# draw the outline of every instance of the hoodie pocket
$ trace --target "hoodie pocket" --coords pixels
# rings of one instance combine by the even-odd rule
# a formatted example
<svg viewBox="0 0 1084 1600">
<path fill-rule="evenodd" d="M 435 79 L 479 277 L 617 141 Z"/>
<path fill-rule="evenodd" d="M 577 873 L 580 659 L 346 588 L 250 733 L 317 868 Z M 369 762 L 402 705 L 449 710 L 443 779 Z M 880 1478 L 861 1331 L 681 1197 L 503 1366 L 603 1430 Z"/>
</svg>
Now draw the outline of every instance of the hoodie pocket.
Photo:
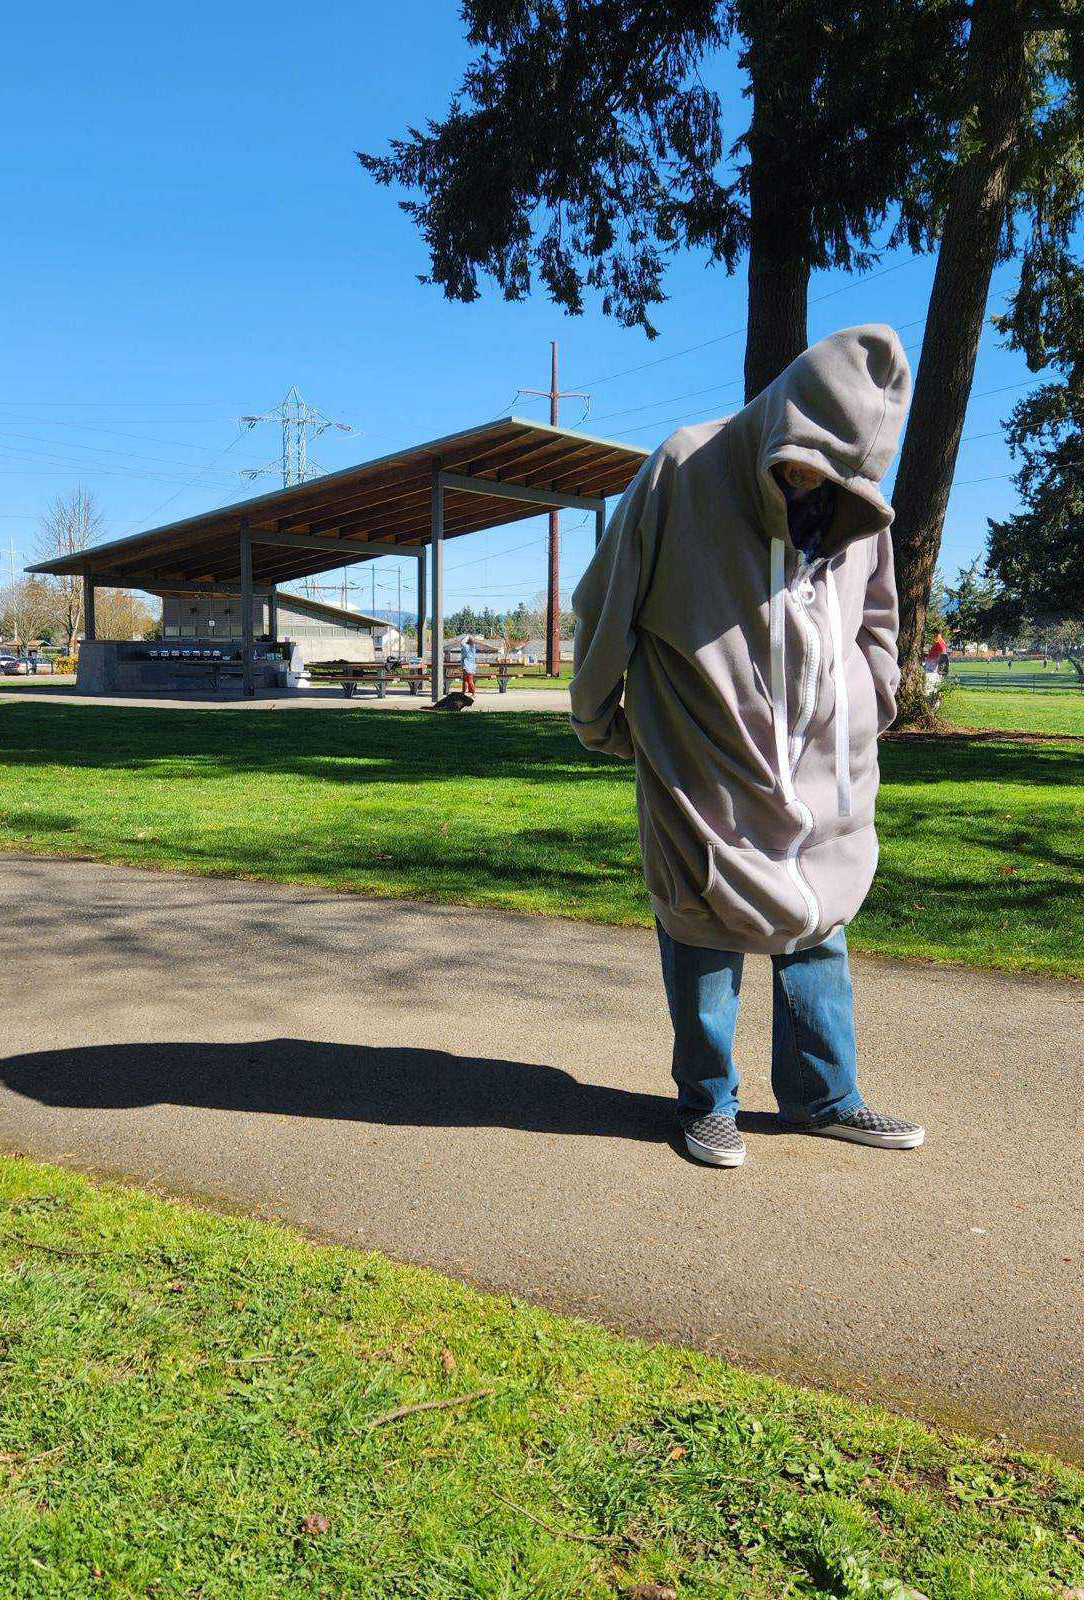
<svg viewBox="0 0 1084 1600">
<path fill-rule="evenodd" d="M 705 913 L 704 884 L 710 870 L 708 862 L 704 863 L 698 877 L 694 877 L 684 856 L 662 830 L 655 826 L 645 808 L 641 821 L 641 844 L 645 882 L 651 896 L 676 914 Z"/>
<path fill-rule="evenodd" d="M 754 947 L 763 946 L 782 937 L 798 937 L 807 927 L 810 911 L 810 904 L 800 890 L 785 860 L 754 847 L 727 844 L 712 846 L 709 851 L 709 870 L 703 897 L 704 907 L 723 929 Z"/>
</svg>

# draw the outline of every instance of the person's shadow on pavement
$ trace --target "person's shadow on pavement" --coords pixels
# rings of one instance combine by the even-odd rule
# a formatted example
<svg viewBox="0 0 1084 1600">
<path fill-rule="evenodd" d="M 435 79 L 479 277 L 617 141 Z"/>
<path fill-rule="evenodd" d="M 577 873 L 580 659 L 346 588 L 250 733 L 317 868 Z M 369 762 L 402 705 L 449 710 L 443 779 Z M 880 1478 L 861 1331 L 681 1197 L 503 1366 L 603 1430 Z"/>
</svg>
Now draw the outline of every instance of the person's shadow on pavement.
<svg viewBox="0 0 1084 1600">
<path fill-rule="evenodd" d="M 672 1097 L 582 1083 L 557 1068 L 519 1061 L 454 1055 L 448 1052 L 407 1047 L 369 1047 L 282 1038 L 247 1043 L 147 1043 L 60 1049 L 14 1056 L 0 1062 L 0 1082 L 11 1092 L 50 1106 L 78 1109 L 120 1109 L 165 1104 L 408 1126 L 497 1126 L 533 1132 L 591 1135 L 659 1142 L 671 1141 L 676 1127 Z"/>
</svg>

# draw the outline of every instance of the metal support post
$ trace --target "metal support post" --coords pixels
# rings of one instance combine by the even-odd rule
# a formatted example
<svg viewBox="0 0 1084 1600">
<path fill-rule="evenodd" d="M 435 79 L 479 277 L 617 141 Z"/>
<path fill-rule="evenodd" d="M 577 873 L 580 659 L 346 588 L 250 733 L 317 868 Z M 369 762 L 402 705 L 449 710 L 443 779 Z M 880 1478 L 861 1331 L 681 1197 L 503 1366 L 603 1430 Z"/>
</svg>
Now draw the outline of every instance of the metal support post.
<svg viewBox="0 0 1084 1600">
<path fill-rule="evenodd" d="M 96 637 L 95 608 L 95 585 L 89 577 L 84 576 L 83 581 L 84 615 L 84 638 L 88 641 L 93 641 Z"/>
<path fill-rule="evenodd" d="M 277 588 L 273 585 L 268 592 L 268 630 L 269 638 L 272 643 L 279 643 L 278 622 L 278 601 Z"/>
<path fill-rule="evenodd" d="M 595 548 L 597 549 L 603 540 L 606 530 L 606 514 L 605 503 L 595 511 Z"/>
<path fill-rule="evenodd" d="M 418 656 L 424 659 L 424 637 L 426 614 L 426 565 L 427 561 L 426 552 L 424 548 L 418 554 L 417 616 L 418 638 Z"/>
<path fill-rule="evenodd" d="M 431 536 L 432 540 L 431 605 L 431 694 L 434 704 L 443 697 L 444 689 L 443 630 L 443 527 L 444 492 L 439 472 L 434 473 L 431 492 Z"/>
<path fill-rule="evenodd" d="M 251 698 L 255 696 L 253 633 L 253 599 L 252 549 L 247 522 L 242 522 L 240 536 L 240 565 L 242 621 L 242 671 L 244 696 Z"/>
</svg>

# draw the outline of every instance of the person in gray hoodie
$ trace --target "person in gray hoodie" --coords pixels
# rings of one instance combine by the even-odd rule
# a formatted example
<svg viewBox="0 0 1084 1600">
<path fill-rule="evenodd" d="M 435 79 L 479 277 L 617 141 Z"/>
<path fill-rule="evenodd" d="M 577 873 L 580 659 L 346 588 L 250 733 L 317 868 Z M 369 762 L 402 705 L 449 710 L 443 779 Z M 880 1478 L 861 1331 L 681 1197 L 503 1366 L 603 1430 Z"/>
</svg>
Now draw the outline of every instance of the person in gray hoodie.
<svg viewBox="0 0 1084 1600">
<path fill-rule="evenodd" d="M 573 727 L 586 748 L 635 761 L 640 841 L 646 882 L 656 918 L 674 1045 L 679 1118 L 691 1156 L 718 1166 L 740 1166 L 746 1151 L 736 1121 L 738 1083 L 733 1043 L 744 954 L 767 953 L 773 964 L 772 1084 L 782 1119 L 794 1129 L 887 1148 L 912 1148 L 925 1139 L 921 1126 L 870 1110 L 858 1090 L 852 991 L 844 929 L 868 893 L 878 859 L 873 810 L 878 786 L 877 739 L 895 716 L 897 609 L 889 529 L 893 517 L 879 486 L 895 452 L 910 392 L 909 364 L 893 329 L 865 324 L 839 331 L 803 352 L 772 384 L 731 418 L 680 429 L 649 457 L 624 495 L 572 599 L 577 622 L 571 697 Z"/>
</svg>

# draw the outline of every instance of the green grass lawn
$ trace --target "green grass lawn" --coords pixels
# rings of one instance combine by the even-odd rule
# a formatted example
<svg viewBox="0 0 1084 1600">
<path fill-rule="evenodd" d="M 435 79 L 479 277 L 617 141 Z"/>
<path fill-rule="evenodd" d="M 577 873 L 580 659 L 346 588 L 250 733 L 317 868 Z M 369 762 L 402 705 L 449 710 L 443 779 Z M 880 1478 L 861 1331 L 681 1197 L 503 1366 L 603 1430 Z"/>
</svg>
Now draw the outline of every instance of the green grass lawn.
<svg viewBox="0 0 1084 1600">
<path fill-rule="evenodd" d="M 1084 1474 L 1043 1457 L 928 1430 L 879 1410 L 742 1373 L 704 1354 L 635 1342 L 372 1255 L 317 1247 L 281 1227 L 215 1215 L 19 1160 L 0 1160 L 0 1594 L 14 1600 L 488 1600 L 587 1600 L 634 1595 L 641 1584 L 668 1586 L 683 1600 L 896 1600 L 917 1591 L 933 1600 L 1041 1600 L 1084 1582 Z"/>
<path fill-rule="evenodd" d="M 204 873 L 318 884 L 375 895 L 434 899 L 624 924 L 650 924 L 640 871 L 631 766 L 583 752 L 563 719 L 543 712 L 444 717 L 414 711 L 177 711 L 29 702 L 13 696 L 0 710 L 0 846 Z M 882 749 L 881 865 L 873 890 L 853 928 L 853 945 L 864 950 L 1084 978 L 1084 746 L 959 737 L 889 740 Z"/>
<path fill-rule="evenodd" d="M 965 729 L 1017 731 L 1028 733 L 1057 734 L 1084 736 L 1084 692 L 1071 690 L 1044 692 L 1017 692 L 961 688 L 953 688 L 945 702 L 944 713 L 950 724 Z"/>
</svg>

